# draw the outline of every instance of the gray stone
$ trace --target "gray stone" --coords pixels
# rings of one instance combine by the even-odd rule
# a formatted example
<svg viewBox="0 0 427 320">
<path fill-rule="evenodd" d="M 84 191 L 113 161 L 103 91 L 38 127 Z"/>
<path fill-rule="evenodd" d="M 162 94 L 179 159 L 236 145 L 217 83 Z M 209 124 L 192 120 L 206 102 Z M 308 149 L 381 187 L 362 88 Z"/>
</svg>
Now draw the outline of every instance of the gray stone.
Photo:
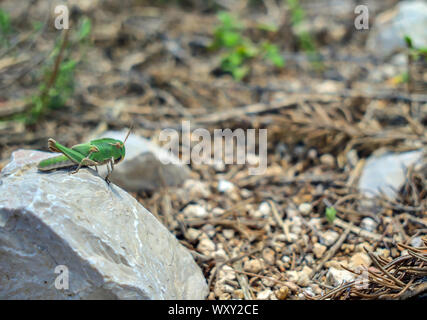
<svg viewBox="0 0 427 320">
<path fill-rule="evenodd" d="M 369 32 L 369 37 L 367 43 L 367 48 L 371 51 L 385 59 L 398 50 L 406 47 L 404 36 L 408 34 L 411 38 L 415 47 L 427 47 L 427 3 L 424 1 L 403 1 L 397 4 L 395 8 L 384 12 L 377 16 L 373 28 Z"/>
<path fill-rule="evenodd" d="M 204 299 L 208 292 L 206 280 L 191 255 L 157 219 L 131 196 L 113 183 L 109 185 L 92 169 L 84 168 L 76 174 L 69 174 L 69 170 L 59 170 L 47 173 L 37 172 L 36 163 L 52 154 L 43 152 L 20 150 L 12 154 L 12 162 L 5 167 L 0 175 L 0 299 Z M 69 288 L 59 289 L 55 285 L 58 275 L 54 270 L 61 265 L 66 266 L 69 277 Z"/>
<path fill-rule="evenodd" d="M 359 181 L 359 190 L 367 197 L 373 197 L 384 193 L 384 195 L 392 199 L 396 196 L 396 192 L 398 191 L 405 181 L 406 169 L 410 166 L 422 160 L 423 156 L 423 152 L 419 150 L 417 151 L 412 151 L 399 154 L 387 153 L 380 156 L 372 156 L 367 160 Z"/>
<path fill-rule="evenodd" d="M 125 159 L 115 167 L 110 180 L 127 191 L 152 191 L 163 187 L 172 186 L 180 186 L 189 177 L 190 171 L 188 167 L 180 163 L 178 158 L 164 149 L 158 146 L 154 143 L 140 136 L 131 133 L 128 138 L 125 145 L 126 151 Z M 96 138 L 107 137 L 123 141 L 127 133 L 126 131 L 108 131 Z M 106 176 L 107 172 L 106 165 L 98 168 L 102 176 Z"/>
</svg>

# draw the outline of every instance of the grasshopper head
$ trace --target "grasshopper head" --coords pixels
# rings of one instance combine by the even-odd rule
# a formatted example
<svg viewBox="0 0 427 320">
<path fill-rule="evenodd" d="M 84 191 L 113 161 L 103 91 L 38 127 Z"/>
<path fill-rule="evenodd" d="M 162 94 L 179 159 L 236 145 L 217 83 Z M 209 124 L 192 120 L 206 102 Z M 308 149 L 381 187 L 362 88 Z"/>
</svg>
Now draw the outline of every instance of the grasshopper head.
<svg viewBox="0 0 427 320">
<path fill-rule="evenodd" d="M 114 153 L 114 163 L 116 164 L 123 160 L 125 156 L 125 145 L 126 141 L 129 136 L 132 129 L 132 125 L 125 138 L 124 142 L 120 141 L 121 140 L 116 140 L 116 142 L 111 144 L 116 148 L 116 149 Z"/>
<path fill-rule="evenodd" d="M 120 162 L 124 159 L 125 155 L 125 147 L 124 143 L 119 140 L 116 140 L 116 142 L 111 144 L 113 147 L 114 160 L 114 164 L 116 164 Z"/>
</svg>

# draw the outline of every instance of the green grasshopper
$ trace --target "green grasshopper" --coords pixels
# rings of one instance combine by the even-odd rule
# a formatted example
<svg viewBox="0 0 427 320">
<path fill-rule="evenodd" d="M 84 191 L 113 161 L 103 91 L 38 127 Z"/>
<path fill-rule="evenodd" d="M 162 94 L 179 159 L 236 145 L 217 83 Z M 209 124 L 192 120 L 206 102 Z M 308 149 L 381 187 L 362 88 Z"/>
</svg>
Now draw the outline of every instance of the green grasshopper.
<svg viewBox="0 0 427 320">
<path fill-rule="evenodd" d="M 79 144 L 69 148 L 65 147 L 51 138 L 47 140 L 49 151 L 63 153 L 60 155 L 40 161 L 38 165 L 38 170 L 43 171 L 49 171 L 62 168 L 72 167 L 77 165 L 77 169 L 70 173 L 74 174 L 78 172 L 82 166 L 95 166 L 96 171 L 98 172 L 97 166 L 103 165 L 107 165 L 107 174 L 105 181 L 109 184 L 109 177 L 114 170 L 114 166 L 124 159 L 125 155 L 125 143 L 132 129 L 129 129 L 124 142 L 110 138 L 104 138 L 90 141 L 89 143 Z M 112 167 L 110 171 L 109 165 Z"/>
</svg>

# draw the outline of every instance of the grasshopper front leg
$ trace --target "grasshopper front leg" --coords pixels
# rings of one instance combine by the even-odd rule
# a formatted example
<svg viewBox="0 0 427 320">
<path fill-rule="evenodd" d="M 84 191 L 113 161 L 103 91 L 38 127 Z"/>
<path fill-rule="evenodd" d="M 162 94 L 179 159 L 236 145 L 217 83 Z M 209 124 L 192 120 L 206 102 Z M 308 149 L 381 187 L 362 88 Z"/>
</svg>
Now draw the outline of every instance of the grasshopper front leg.
<svg viewBox="0 0 427 320">
<path fill-rule="evenodd" d="M 106 167 L 107 165 L 107 173 L 108 171 L 106 178 L 105 176 L 105 180 L 109 185 L 110 181 L 109 178 L 114 169 L 114 158 L 112 158 L 107 162 Z M 111 167 L 111 172 L 108 166 L 109 163 Z"/>
</svg>

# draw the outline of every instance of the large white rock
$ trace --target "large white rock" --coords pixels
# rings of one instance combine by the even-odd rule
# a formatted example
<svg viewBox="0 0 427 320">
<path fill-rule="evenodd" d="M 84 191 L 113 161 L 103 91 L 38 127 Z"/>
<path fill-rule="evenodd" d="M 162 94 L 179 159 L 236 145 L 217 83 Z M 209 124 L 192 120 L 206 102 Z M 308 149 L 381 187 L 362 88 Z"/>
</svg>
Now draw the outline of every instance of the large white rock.
<svg viewBox="0 0 427 320">
<path fill-rule="evenodd" d="M 127 191 L 152 191 L 164 187 L 181 185 L 190 176 L 190 169 L 185 165 L 180 163 L 178 158 L 149 140 L 134 134 L 130 134 L 125 144 L 126 152 L 125 158 L 122 162 L 115 166 L 110 180 Z M 106 131 L 97 138 L 107 137 L 124 141 L 127 131 Z M 101 175 L 105 177 L 107 173 L 106 165 L 98 168 Z"/>
<path fill-rule="evenodd" d="M 404 36 L 409 35 L 413 42 L 414 46 L 419 48 L 427 46 L 427 1 L 402 1 L 397 4 L 395 8 L 382 13 L 375 18 L 375 22 L 373 28 L 369 32 L 369 37 L 367 43 L 368 49 L 381 57 L 386 58 L 397 50 L 402 49 L 406 47 Z"/>
<path fill-rule="evenodd" d="M 35 151 L 19 150 L 13 154 L 11 163 L 6 166 L 0 174 L 0 299 L 204 299 L 208 292 L 206 280 L 190 254 L 160 222 L 131 196 L 114 184 L 108 185 L 94 170 L 85 168 L 72 176 L 67 169 L 41 174 L 36 168 L 36 163 L 52 154 Z M 54 283 L 67 274 L 55 274 L 55 267 L 65 265 L 69 273 L 68 289 L 57 289 Z"/>
<path fill-rule="evenodd" d="M 400 154 L 388 153 L 378 156 L 373 155 L 367 160 L 359 181 L 359 190 L 367 197 L 373 197 L 381 194 L 382 193 L 389 198 L 393 199 L 398 191 L 405 181 L 407 168 L 410 166 L 422 161 L 424 154 L 423 150 L 418 150 L 414 151 L 406 152 Z"/>
</svg>

